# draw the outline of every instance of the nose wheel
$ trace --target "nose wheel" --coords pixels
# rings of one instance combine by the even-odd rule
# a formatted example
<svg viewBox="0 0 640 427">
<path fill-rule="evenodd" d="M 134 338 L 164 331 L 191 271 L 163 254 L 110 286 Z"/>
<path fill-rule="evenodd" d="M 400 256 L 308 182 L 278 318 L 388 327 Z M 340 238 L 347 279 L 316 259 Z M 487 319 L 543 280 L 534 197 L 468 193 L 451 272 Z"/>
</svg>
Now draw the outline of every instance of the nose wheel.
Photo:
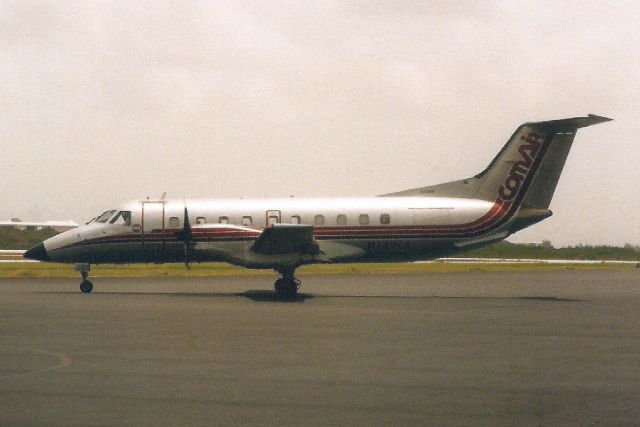
<svg viewBox="0 0 640 427">
<path fill-rule="evenodd" d="M 80 287 L 81 292 L 86 293 L 90 293 L 93 289 L 93 285 L 90 281 L 85 279 L 81 282 Z"/>
<path fill-rule="evenodd" d="M 75 264 L 75 270 L 80 272 L 83 280 L 80 285 L 80 289 L 82 293 L 88 293 L 92 292 L 93 288 L 93 284 L 87 279 L 90 269 L 90 264 Z"/>
</svg>

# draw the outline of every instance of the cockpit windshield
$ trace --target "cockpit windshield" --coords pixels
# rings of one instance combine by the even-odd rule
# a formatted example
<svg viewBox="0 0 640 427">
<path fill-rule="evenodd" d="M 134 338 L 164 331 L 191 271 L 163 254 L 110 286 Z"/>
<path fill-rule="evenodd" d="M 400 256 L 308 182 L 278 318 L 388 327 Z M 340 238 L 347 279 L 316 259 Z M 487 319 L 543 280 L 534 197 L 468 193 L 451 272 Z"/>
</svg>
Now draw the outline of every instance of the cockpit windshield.
<svg viewBox="0 0 640 427">
<path fill-rule="evenodd" d="M 117 224 L 121 225 L 130 226 L 131 224 L 131 211 L 119 211 L 117 215 L 110 221 L 110 224 Z"/>
<path fill-rule="evenodd" d="M 102 214 L 95 219 L 95 222 L 103 223 L 107 222 L 116 211 L 117 210 L 110 210 L 108 211 L 107 211 Z"/>
</svg>

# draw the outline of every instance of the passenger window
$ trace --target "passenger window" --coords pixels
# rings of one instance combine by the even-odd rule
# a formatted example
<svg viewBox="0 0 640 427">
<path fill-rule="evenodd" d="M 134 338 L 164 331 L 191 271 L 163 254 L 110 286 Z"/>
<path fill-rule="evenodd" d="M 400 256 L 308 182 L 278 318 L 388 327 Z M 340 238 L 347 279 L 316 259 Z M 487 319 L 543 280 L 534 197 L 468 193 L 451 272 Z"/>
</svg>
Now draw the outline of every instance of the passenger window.
<svg viewBox="0 0 640 427">
<path fill-rule="evenodd" d="M 112 224 L 122 225 L 127 226 L 131 226 L 131 212 L 129 211 L 121 211 L 109 222 Z"/>
<path fill-rule="evenodd" d="M 369 216 L 366 214 L 363 214 L 359 215 L 359 224 L 362 225 L 368 225 L 369 223 Z"/>
<path fill-rule="evenodd" d="M 347 223 L 347 216 L 343 214 L 341 214 L 337 216 L 337 224 L 340 225 L 346 225 Z"/>
<path fill-rule="evenodd" d="M 390 215 L 388 214 L 381 214 L 380 219 L 380 223 L 384 225 L 386 225 L 390 224 Z"/>
<path fill-rule="evenodd" d="M 196 220 L 196 224 L 206 224 L 206 218 L 204 217 L 197 217 Z"/>
<path fill-rule="evenodd" d="M 292 217 L 291 215 L 291 224 L 301 224 L 301 217 L 297 215 L 293 215 Z"/>
<path fill-rule="evenodd" d="M 169 220 L 169 228 L 174 229 L 176 229 L 180 227 L 180 222 L 178 217 L 170 217 Z"/>
<path fill-rule="evenodd" d="M 229 219 L 228 216 L 220 216 L 218 222 L 221 224 L 227 224 L 229 223 Z"/>
<path fill-rule="evenodd" d="M 250 216 L 243 216 L 242 219 L 242 225 L 247 226 L 251 226 L 252 224 L 252 217 Z"/>
<path fill-rule="evenodd" d="M 316 215 L 314 218 L 314 225 L 324 225 L 325 223 L 325 217 L 322 215 Z"/>
</svg>

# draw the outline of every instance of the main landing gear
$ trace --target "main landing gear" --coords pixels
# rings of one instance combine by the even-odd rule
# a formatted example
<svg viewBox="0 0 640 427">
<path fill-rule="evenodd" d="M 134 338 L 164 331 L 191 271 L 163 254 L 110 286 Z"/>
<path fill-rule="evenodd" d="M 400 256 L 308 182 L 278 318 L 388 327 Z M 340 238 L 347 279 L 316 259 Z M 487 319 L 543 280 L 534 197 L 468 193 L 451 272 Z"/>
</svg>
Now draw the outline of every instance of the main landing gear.
<svg viewBox="0 0 640 427">
<path fill-rule="evenodd" d="M 93 289 L 93 284 L 87 279 L 90 269 L 90 264 L 85 264 L 75 264 L 75 270 L 81 273 L 82 279 L 83 279 L 80 285 L 81 292 L 86 293 L 90 293 Z"/>
<path fill-rule="evenodd" d="M 294 277 L 294 273 L 295 269 L 284 269 L 280 270 L 275 270 L 283 276 L 276 280 L 274 284 L 275 290 L 275 295 L 277 299 L 293 299 L 297 298 L 297 293 L 301 283 L 299 280 Z"/>
</svg>

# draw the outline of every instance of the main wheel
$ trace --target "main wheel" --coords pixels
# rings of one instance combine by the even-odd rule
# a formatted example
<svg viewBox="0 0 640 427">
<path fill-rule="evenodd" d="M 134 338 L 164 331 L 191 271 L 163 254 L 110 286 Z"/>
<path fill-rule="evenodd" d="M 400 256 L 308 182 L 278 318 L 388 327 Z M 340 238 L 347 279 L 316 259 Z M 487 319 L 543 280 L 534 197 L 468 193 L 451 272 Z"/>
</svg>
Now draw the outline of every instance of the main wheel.
<svg viewBox="0 0 640 427">
<path fill-rule="evenodd" d="M 275 290 L 276 298 L 287 299 L 291 299 L 296 297 L 299 283 L 296 279 L 292 280 L 278 279 L 275 283 Z"/>
<path fill-rule="evenodd" d="M 287 284 L 286 291 L 289 297 L 293 297 L 291 298 L 297 297 L 297 293 L 300 285 L 300 281 L 294 278 L 291 279 L 293 280 L 288 281 Z"/>
<path fill-rule="evenodd" d="M 93 284 L 89 281 L 84 279 L 80 285 L 80 288 L 81 292 L 86 293 L 90 293 L 93 289 Z"/>
<path fill-rule="evenodd" d="M 282 279 L 277 279 L 274 284 L 275 292 L 277 297 L 282 297 L 286 292 L 286 282 Z"/>
</svg>

